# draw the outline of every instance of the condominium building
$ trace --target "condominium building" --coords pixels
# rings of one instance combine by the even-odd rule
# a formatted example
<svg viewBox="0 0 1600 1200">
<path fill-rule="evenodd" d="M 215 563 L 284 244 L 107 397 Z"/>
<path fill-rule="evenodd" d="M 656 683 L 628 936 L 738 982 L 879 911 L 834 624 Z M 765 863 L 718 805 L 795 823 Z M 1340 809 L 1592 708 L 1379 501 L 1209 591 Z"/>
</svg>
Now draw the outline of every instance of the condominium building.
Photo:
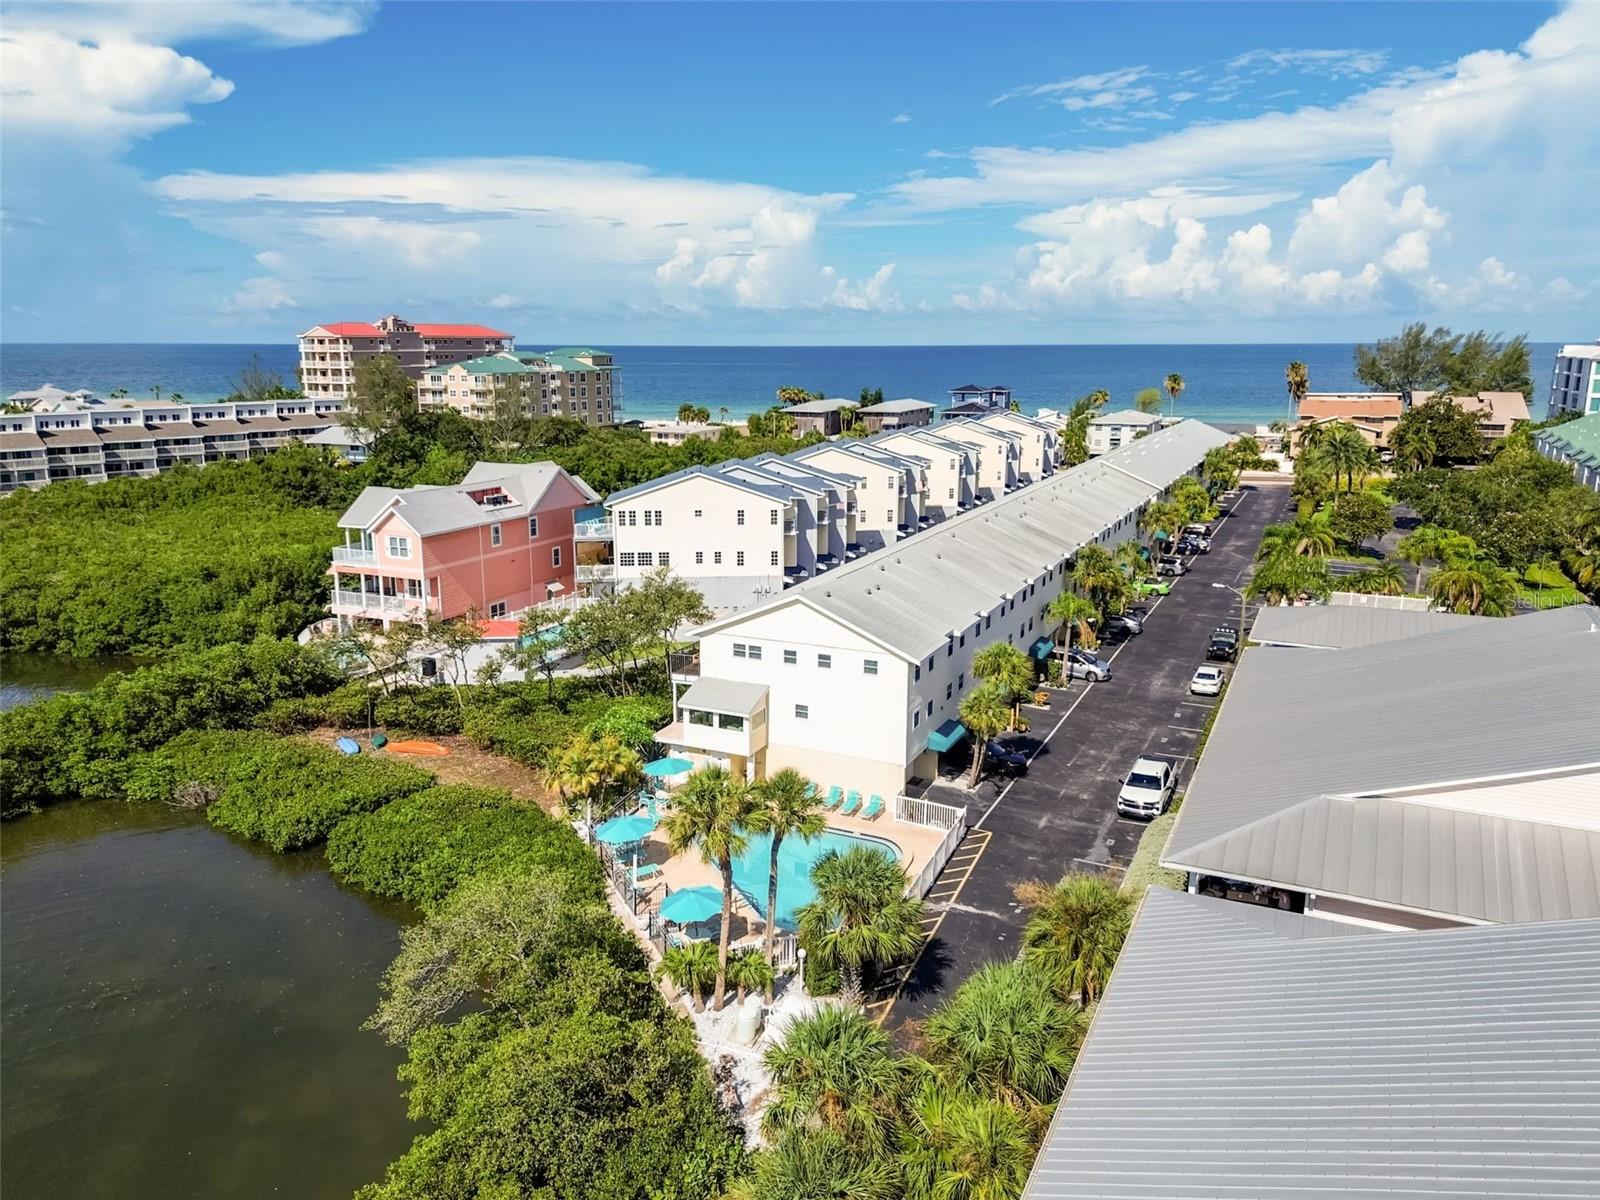
<svg viewBox="0 0 1600 1200">
<path fill-rule="evenodd" d="M 1129 409 L 1100 414 L 1090 419 L 1086 434 L 1087 450 L 1091 457 L 1107 453 L 1163 427 L 1165 423 L 1163 418 L 1158 414 Z"/>
<path fill-rule="evenodd" d="M 787 406 L 783 411 L 793 419 L 793 436 L 802 437 L 815 433 L 828 437 L 838 436 L 842 431 L 844 414 L 857 406 L 854 401 L 837 398 L 828 398 L 807 401 Z"/>
<path fill-rule="evenodd" d="M 410 378 L 417 381 L 427 369 L 514 348 L 514 337 L 509 333 L 474 324 L 412 323 L 392 314 L 374 322 L 339 322 L 315 326 L 299 335 L 300 366 L 298 371 L 301 389 L 310 398 L 344 400 L 354 383 L 355 365 L 362 360 L 390 354 Z"/>
<path fill-rule="evenodd" d="M 530 606 L 574 592 L 574 513 L 599 498 L 584 482 L 553 463 L 513 464 L 478 462 L 459 485 L 364 489 L 339 520 L 345 544 L 333 550 L 331 611 L 342 624 L 359 619 L 389 623 L 417 618 L 425 611 L 447 620 L 474 612 L 487 619 L 505 618 Z"/>
<path fill-rule="evenodd" d="M 595 426 L 612 424 L 621 403 L 621 381 L 610 354 L 586 347 L 537 352 L 507 349 L 491 354 L 425 369 L 418 380 L 418 406 L 424 410 L 449 408 L 474 419 L 486 419 L 505 403 L 515 403 L 526 416 L 564 416 Z"/>
<path fill-rule="evenodd" d="M 984 385 L 969 384 L 950 389 L 951 403 L 940 415 L 941 421 L 980 416 L 1009 408 L 1011 401 L 1011 389 L 1000 385 Z"/>
<path fill-rule="evenodd" d="M 978 419 L 981 424 L 1013 434 L 1018 438 L 1018 466 L 1019 482 L 1033 483 L 1054 472 L 1061 465 L 1063 453 L 1058 429 L 1049 423 L 1009 410 L 1000 410 Z"/>
<path fill-rule="evenodd" d="M 0 494 L 70 479 L 99 484 L 109 479 L 155 475 L 184 463 L 199 466 L 225 459 L 242 460 L 272 451 L 338 425 L 339 401 L 308 397 L 299 399 L 255 402 L 172 403 L 156 404 L 107 402 L 88 407 L 0 415 Z"/>
<path fill-rule="evenodd" d="M 702 690 L 738 696 L 768 717 L 733 731 L 704 729 L 679 713 L 658 736 L 698 763 L 715 763 L 757 778 L 789 765 L 824 783 L 891 796 L 912 777 L 933 778 L 939 755 L 966 737 L 957 710 L 975 681 L 970 670 L 974 654 L 999 641 L 1033 654 L 1048 653 L 1053 628 L 1043 612 L 1065 586 L 1073 553 L 1087 544 L 1111 544 L 1137 536 L 1138 514 L 1182 476 L 1196 474 L 1207 450 L 1227 443 L 1227 436 L 1197 421 L 1186 422 L 933 526 L 908 539 L 794 585 L 752 608 L 712 621 L 698 631 L 699 655 L 676 677 Z"/>
<path fill-rule="evenodd" d="M 848 440 L 817 444 L 789 455 L 791 460 L 856 479 L 856 542 L 865 551 L 879 550 L 920 527 L 927 496 L 926 466 L 923 462 L 868 443 Z"/>
<path fill-rule="evenodd" d="M 1554 364 L 1547 416 L 1552 417 L 1565 413 L 1592 414 L 1600 411 L 1600 340 L 1589 343 L 1564 345 Z"/>
<path fill-rule="evenodd" d="M 1340 422 L 1354 426 L 1375 449 L 1388 450 L 1390 436 L 1404 412 L 1404 397 L 1399 393 L 1309 393 L 1299 404 L 1297 424 L 1291 435 L 1297 446 L 1308 426 Z M 1520 392 L 1495 391 L 1469 396 L 1447 396 L 1454 404 L 1477 417 L 1480 431 L 1486 440 L 1504 438 L 1516 425 L 1530 419 L 1526 401 Z M 1433 391 L 1417 391 L 1412 394 L 1412 407 L 1426 403 L 1436 397 Z"/>
<path fill-rule="evenodd" d="M 973 447 L 980 453 L 977 468 L 977 484 L 979 495 L 986 500 L 994 500 L 1017 487 L 1021 482 L 1022 438 L 1009 430 L 990 425 L 977 417 L 943 421 L 936 429 L 941 437 Z"/>
<path fill-rule="evenodd" d="M 927 463 L 928 498 L 925 514 L 938 519 L 947 519 L 979 502 L 978 473 L 979 451 L 977 447 L 942 437 L 942 427 L 928 429 L 917 428 L 890 430 L 869 438 L 869 443 L 909 458 L 921 459 Z"/>
<path fill-rule="evenodd" d="M 858 408 L 857 416 L 866 427 L 870 435 L 887 430 L 930 425 L 935 405 L 912 398 L 894 399 Z"/>
<path fill-rule="evenodd" d="M 6 407 L 36 412 L 50 412 L 85 409 L 106 403 L 92 391 L 87 389 L 66 390 L 47 383 L 37 388 L 20 390 L 11 394 L 5 398 Z"/>
</svg>

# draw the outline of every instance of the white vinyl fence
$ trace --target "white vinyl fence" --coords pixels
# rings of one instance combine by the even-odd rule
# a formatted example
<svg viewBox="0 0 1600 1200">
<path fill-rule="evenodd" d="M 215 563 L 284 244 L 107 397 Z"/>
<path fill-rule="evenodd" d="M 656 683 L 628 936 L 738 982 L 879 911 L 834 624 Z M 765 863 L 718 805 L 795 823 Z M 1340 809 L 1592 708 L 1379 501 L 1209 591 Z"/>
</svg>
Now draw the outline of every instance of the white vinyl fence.
<svg viewBox="0 0 1600 1200">
<path fill-rule="evenodd" d="M 925 800 L 915 799 L 901 795 L 896 797 L 895 816 L 897 821 L 944 829 L 945 833 L 931 856 L 926 860 L 907 891 L 920 899 L 929 893 L 944 866 L 964 837 L 967 827 L 967 809 L 963 806 L 953 806 Z"/>
</svg>

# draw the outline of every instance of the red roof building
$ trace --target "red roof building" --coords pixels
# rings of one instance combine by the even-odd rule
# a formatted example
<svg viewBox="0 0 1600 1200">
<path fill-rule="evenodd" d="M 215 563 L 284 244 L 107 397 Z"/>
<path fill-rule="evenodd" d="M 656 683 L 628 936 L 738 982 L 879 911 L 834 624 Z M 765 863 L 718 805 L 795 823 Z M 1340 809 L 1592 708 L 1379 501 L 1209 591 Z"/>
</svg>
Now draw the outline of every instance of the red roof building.
<svg viewBox="0 0 1600 1200">
<path fill-rule="evenodd" d="M 356 365 L 360 360 L 381 355 L 392 355 L 409 378 L 419 379 L 425 370 L 515 348 L 514 335 L 482 325 L 450 323 L 412 323 L 392 313 L 373 323 L 335 322 L 314 326 L 299 336 L 300 363 L 299 370 L 300 385 L 306 395 L 317 399 L 344 401 L 353 385 Z"/>
</svg>

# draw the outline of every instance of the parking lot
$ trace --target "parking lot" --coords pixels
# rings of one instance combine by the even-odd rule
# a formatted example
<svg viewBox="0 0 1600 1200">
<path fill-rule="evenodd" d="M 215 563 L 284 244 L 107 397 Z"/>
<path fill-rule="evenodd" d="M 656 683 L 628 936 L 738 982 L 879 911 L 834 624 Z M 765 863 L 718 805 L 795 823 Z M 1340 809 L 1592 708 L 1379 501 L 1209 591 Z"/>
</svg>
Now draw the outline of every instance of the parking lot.
<svg viewBox="0 0 1600 1200">
<path fill-rule="evenodd" d="M 1014 780 L 987 779 L 974 794 L 936 784 L 929 798 L 967 805 L 975 831 L 929 896 L 931 939 L 903 982 L 883 993 L 872 1012 L 894 1026 L 925 1017 L 956 986 L 985 963 L 1014 957 L 1026 915 L 1011 894 L 1015 883 L 1034 879 L 1053 882 L 1071 870 L 1122 871 L 1132 857 L 1146 823 L 1118 817 L 1113 802 L 1123 776 L 1142 753 L 1176 764 L 1181 794 L 1191 768 L 1193 749 L 1215 699 L 1190 695 L 1189 680 L 1204 659 L 1207 637 L 1216 625 L 1240 623 L 1240 597 L 1232 589 L 1242 586 L 1264 526 L 1288 518 L 1291 505 L 1286 484 L 1245 488 L 1231 511 L 1218 523 L 1211 553 L 1195 557 L 1168 597 L 1149 597 L 1144 633 L 1106 641 L 1102 655 L 1112 659 L 1113 679 L 1053 692 L 1049 707 L 1025 709 L 1032 729 L 1013 742 L 1033 754 L 1026 774 Z"/>
</svg>

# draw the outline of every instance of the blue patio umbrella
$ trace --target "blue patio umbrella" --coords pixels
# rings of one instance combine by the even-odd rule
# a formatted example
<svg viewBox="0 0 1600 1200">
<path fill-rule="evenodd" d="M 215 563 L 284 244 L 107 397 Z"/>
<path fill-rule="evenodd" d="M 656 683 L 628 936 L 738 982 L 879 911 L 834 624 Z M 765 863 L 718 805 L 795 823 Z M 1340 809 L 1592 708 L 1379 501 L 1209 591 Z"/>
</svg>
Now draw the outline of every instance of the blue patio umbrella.
<svg viewBox="0 0 1600 1200">
<path fill-rule="evenodd" d="M 700 886 L 681 889 L 673 892 L 661 902 L 659 911 L 662 918 L 680 924 L 693 924 L 707 920 L 720 914 L 722 910 L 722 896 L 720 890 L 710 886 Z"/>
<path fill-rule="evenodd" d="M 643 768 L 643 773 L 648 776 L 658 778 L 674 776 L 692 770 L 694 764 L 689 760 L 677 757 L 666 757 L 648 762 Z"/>
<path fill-rule="evenodd" d="M 613 818 L 598 825 L 595 830 L 595 836 L 598 841 L 610 845 L 624 845 L 641 841 L 656 829 L 657 823 L 656 817 L 646 814 L 635 814 Z"/>
</svg>

